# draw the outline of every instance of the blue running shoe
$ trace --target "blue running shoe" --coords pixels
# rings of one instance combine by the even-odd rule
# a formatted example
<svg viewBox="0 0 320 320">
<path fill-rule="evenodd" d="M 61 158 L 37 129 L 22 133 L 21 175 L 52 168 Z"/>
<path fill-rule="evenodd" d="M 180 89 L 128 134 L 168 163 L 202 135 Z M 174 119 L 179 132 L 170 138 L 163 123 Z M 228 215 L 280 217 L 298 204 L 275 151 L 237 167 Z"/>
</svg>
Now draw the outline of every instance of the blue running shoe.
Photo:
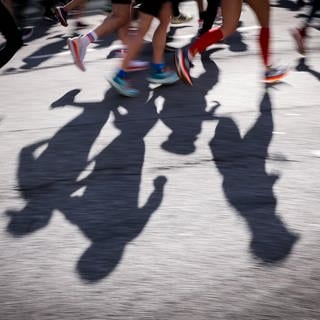
<svg viewBox="0 0 320 320">
<path fill-rule="evenodd" d="M 153 71 L 147 79 L 149 82 L 157 84 L 169 85 L 174 83 L 178 81 L 179 79 L 179 78 L 175 72 L 171 71 L 163 71 L 157 72 Z"/>
<path fill-rule="evenodd" d="M 107 80 L 111 85 L 114 88 L 122 95 L 128 97 L 135 97 L 140 94 L 138 90 L 131 87 L 130 86 L 127 80 L 116 75 L 117 76 L 115 76 L 111 78 L 107 78 Z"/>
</svg>

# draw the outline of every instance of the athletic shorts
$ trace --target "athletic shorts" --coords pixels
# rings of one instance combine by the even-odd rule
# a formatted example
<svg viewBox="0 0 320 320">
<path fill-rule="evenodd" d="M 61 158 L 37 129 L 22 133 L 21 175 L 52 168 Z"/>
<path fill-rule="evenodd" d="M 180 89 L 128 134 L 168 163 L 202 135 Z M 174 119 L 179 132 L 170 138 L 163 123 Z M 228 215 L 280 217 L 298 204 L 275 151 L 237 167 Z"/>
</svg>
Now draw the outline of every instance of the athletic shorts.
<svg viewBox="0 0 320 320">
<path fill-rule="evenodd" d="M 146 14 L 151 15 L 155 17 L 158 17 L 159 14 L 163 4 L 167 2 L 169 2 L 169 0 L 137 0 L 136 3 L 137 4 L 136 7 L 142 12 Z"/>
<path fill-rule="evenodd" d="M 111 0 L 112 4 L 125 4 L 130 5 L 132 1 L 130 0 Z"/>
</svg>

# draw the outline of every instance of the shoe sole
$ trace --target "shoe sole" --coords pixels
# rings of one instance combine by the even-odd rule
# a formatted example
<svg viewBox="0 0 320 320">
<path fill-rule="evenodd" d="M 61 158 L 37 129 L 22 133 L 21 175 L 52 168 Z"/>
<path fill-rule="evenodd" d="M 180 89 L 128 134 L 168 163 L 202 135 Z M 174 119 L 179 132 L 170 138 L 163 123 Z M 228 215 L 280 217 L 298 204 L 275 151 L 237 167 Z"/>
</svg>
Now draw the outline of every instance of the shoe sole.
<svg viewBox="0 0 320 320">
<path fill-rule="evenodd" d="M 264 79 L 263 82 L 268 84 L 273 83 L 279 82 L 280 81 L 287 76 L 288 72 L 287 70 L 286 72 L 280 75 L 279 75 L 272 77 Z"/>
<path fill-rule="evenodd" d="M 27 31 L 29 32 L 23 35 L 22 36 L 22 40 L 25 41 L 29 39 L 33 34 L 33 28 L 28 28 L 29 30 Z"/>
<path fill-rule="evenodd" d="M 169 46 L 165 46 L 165 51 L 168 52 L 175 52 L 176 50 L 176 48 L 174 47 Z"/>
<path fill-rule="evenodd" d="M 59 21 L 62 26 L 67 27 L 68 25 L 67 21 L 66 21 L 61 13 L 61 9 L 56 8 L 55 11 L 55 13 Z"/>
<path fill-rule="evenodd" d="M 170 85 L 176 83 L 179 79 L 179 78 L 177 75 L 176 77 L 172 76 L 171 78 L 161 79 L 157 79 L 149 77 L 146 79 L 150 82 L 156 84 L 166 85 Z"/>
<path fill-rule="evenodd" d="M 175 54 L 175 64 L 179 78 L 184 82 L 189 85 L 192 85 L 192 81 L 188 71 L 184 63 L 183 51 L 180 48 Z"/>
<path fill-rule="evenodd" d="M 106 78 L 106 79 L 109 83 L 117 92 L 123 96 L 128 97 L 134 97 L 138 96 L 139 92 L 138 91 L 135 93 L 129 93 L 123 90 L 120 85 L 111 78 Z"/>
<path fill-rule="evenodd" d="M 75 64 L 80 70 L 84 72 L 85 71 L 85 67 L 84 67 L 83 63 L 81 63 L 80 59 L 79 50 L 77 42 L 71 39 L 68 39 L 67 42 L 68 46 L 72 56 L 73 60 Z"/>
</svg>

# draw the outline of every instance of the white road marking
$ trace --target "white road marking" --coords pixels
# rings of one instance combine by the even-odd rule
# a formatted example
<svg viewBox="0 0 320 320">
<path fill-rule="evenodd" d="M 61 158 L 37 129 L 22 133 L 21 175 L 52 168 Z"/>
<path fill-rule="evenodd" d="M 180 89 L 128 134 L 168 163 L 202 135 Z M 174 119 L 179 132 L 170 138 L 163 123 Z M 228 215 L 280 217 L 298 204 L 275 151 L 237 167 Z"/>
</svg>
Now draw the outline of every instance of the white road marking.
<svg viewBox="0 0 320 320">
<path fill-rule="evenodd" d="M 313 156 L 320 158 L 320 150 L 312 150 L 311 152 Z"/>
</svg>

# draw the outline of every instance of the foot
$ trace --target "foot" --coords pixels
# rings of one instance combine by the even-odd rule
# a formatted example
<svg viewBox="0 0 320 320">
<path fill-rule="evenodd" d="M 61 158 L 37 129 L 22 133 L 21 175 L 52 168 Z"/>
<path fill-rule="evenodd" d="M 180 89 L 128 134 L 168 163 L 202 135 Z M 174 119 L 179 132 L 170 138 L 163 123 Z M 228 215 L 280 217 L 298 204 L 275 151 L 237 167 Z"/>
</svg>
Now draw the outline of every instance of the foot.
<svg viewBox="0 0 320 320">
<path fill-rule="evenodd" d="M 274 83 L 280 81 L 287 75 L 288 71 L 289 70 L 287 66 L 280 66 L 276 67 L 270 66 L 266 72 L 265 73 L 264 82 L 267 83 Z"/>
<path fill-rule="evenodd" d="M 116 75 L 117 76 L 115 76 L 111 78 L 107 78 L 107 80 L 113 88 L 117 90 L 121 95 L 128 97 L 135 97 L 139 95 L 139 91 L 136 89 L 132 88 L 127 80 Z"/>
<path fill-rule="evenodd" d="M 63 9 L 64 8 L 59 6 L 55 8 L 55 14 L 58 20 L 62 26 L 66 27 L 68 26 L 67 17 L 68 16 L 67 12 Z"/>
<path fill-rule="evenodd" d="M 73 60 L 75 64 L 81 71 L 85 71 L 86 70 L 83 61 L 85 56 L 86 50 L 86 46 L 83 45 L 80 40 L 81 37 L 73 37 L 75 38 L 70 38 L 67 40 L 68 46 L 70 50 Z"/>
<path fill-rule="evenodd" d="M 179 78 L 175 72 L 171 71 L 163 71 L 159 72 L 152 72 L 148 78 L 147 79 L 149 82 L 158 84 L 167 85 L 173 84 L 179 80 Z"/>
<path fill-rule="evenodd" d="M 189 59 L 187 49 L 177 49 L 175 53 L 175 63 L 178 75 L 186 84 L 191 85 L 192 85 L 192 80 L 190 74 L 191 61 Z"/>
</svg>

